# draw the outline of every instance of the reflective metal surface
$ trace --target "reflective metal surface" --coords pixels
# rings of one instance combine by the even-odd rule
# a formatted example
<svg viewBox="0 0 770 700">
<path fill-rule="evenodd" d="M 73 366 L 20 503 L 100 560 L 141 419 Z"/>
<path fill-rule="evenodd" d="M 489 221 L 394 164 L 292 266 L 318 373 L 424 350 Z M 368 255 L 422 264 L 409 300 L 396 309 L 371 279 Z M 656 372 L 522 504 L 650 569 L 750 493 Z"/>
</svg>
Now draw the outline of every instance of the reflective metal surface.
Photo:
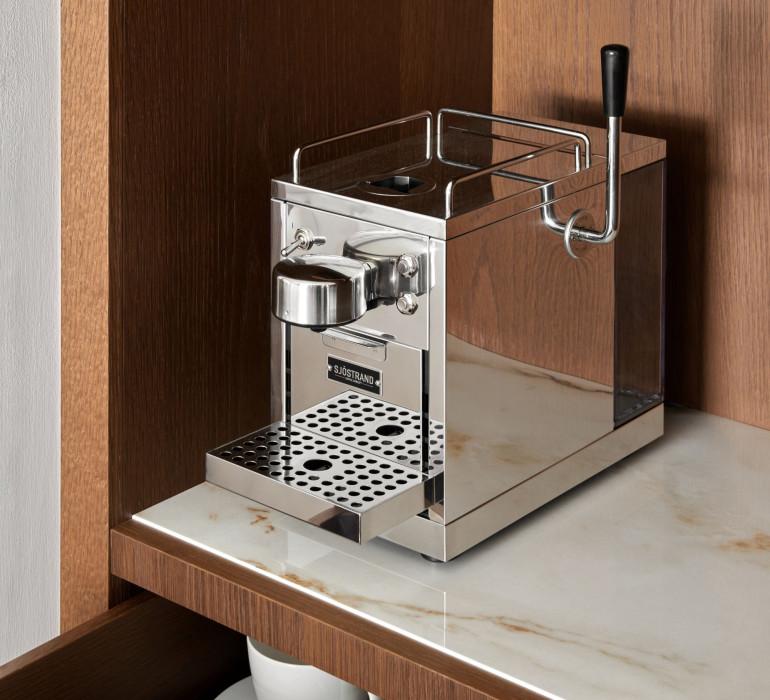
<svg viewBox="0 0 770 700">
<path fill-rule="evenodd" d="M 522 518 L 663 435 L 664 421 L 664 407 L 659 405 L 623 427 L 615 430 L 602 439 L 589 445 L 519 485 L 496 496 L 481 507 L 450 523 L 444 525 L 422 517 L 414 517 L 381 535 L 385 539 L 404 546 L 441 561 L 449 561 L 516 521 Z"/>
<path fill-rule="evenodd" d="M 319 255 L 304 255 L 282 259 L 273 267 L 272 308 L 274 315 L 282 321 L 299 326 L 324 328 L 349 323 L 358 319 L 365 313 L 371 295 L 369 291 L 372 285 L 367 283 L 367 278 L 373 276 L 376 271 L 365 263 L 337 256 Z"/>
<path fill-rule="evenodd" d="M 211 455 L 208 468 L 212 480 L 278 509 L 360 541 L 387 529 L 387 538 L 438 559 L 447 560 L 661 434 L 656 406 L 661 400 L 662 208 L 662 166 L 643 167 L 664 153 L 657 140 L 623 135 L 625 231 L 612 245 L 589 246 L 581 260 L 568 259 L 554 230 L 576 245 L 575 232 L 618 214 L 611 201 L 620 190 L 604 179 L 620 178 L 620 149 L 613 155 L 611 168 L 590 146 L 604 140 L 604 131 L 585 129 L 590 139 L 568 125 L 537 127 L 523 120 L 488 118 L 470 113 L 444 111 L 437 143 L 430 133 L 317 166 L 300 167 L 297 151 L 295 178 L 274 181 L 271 258 L 275 271 L 273 304 L 278 320 L 273 325 L 273 388 L 283 425 L 313 446 L 312 453 L 278 449 L 276 462 L 294 462 L 295 475 L 243 467 L 234 456 Z M 340 477 L 355 464 L 405 467 L 426 477 L 397 504 L 375 499 L 353 507 L 330 492 L 319 506 L 306 463 Z M 295 244 L 305 255 L 280 259 Z M 367 492 L 357 475 L 354 493 Z"/>
<path fill-rule="evenodd" d="M 405 315 L 413 315 L 419 307 L 419 303 L 416 295 L 412 293 L 408 292 L 400 295 L 396 302 L 396 305 L 399 312 Z"/>
<path fill-rule="evenodd" d="M 332 440 L 282 422 L 278 422 L 208 453 L 206 459 L 207 481 L 269 504 L 273 508 L 360 543 L 364 542 L 425 508 L 423 483 L 429 478 L 419 471 Z"/>
<path fill-rule="evenodd" d="M 455 210 L 454 203 L 457 186 L 486 175 L 496 175 L 515 165 L 520 165 L 536 158 L 540 158 L 549 154 L 557 152 L 562 152 L 576 142 L 575 138 L 546 147 L 540 148 L 532 152 L 523 154 L 494 164 L 485 168 L 479 169 L 472 167 L 473 172 L 463 175 L 448 182 L 445 187 L 445 201 L 446 217 L 450 218 Z"/>
<path fill-rule="evenodd" d="M 284 406 L 286 391 L 285 381 L 286 375 L 286 325 L 277 319 L 274 314 L 269 314 L 271 355 L 270 378 L 271 396 L 270 421 L 275 422 L 284 418 Z M 284 236 L 286 236 L 286 216 L 287 204 L 279 200 L 271 199 L 271 235 L 270 258 L 271 270 L 280 258 L 280 251 L 284 244 Z"/>
<path fill-rule="evenodd" d="M 313 232 L 308 229 L 304 229 L 300 228 L 295 231 L 294 240 L 291 244 L 281 250 L 281 256 L 285 257 L 290 255 L 298 249 L 305 251 L 309 250 L 315 245 L 323 245 L 326 239 L 320 236 L 316 237 Z"/>
<path fill-rule="evenodd" d="M 607 144 L 612 154 L 615 130 L 618 134 L 617 161 L 620 170 L 629 171 L 665 157 L 665 143 L 657 139 L 620 133 L 619 123 L 612 118 L 608 122 L 610 139 L 605 129 L 582 127 L 545 120 L 540 124 L 494 115 L 479 115 L 458 110 L 441 110 L 444 114 L 472 115 L 467 124 L 443 118 L 434 139 L 426 135 L 403 139 L 340 159 L 303 169 L 298 182 L 291 176 L 273 180 L 273 196 L 363 220 L 444 239 L 454 237 L 528 209 L 557 201 L 566 194 L 607 181 L 607 153 L 601 153 L 601 144 Z M 386 197 L 360 186 L 369 181 L 382 182 L 391 177 L 437 184 L 426 189 L 410 188 L 406 195 L 387 189 L 392 196 Z M 487 172 L 460 187 L 453 187 L 451 213 L 447 213 L 446 188 L 449 183 L 468 174 L 468 170 Z M 556 149 L 556 153 L 543 152 L 562 142 L 565 135 L 574 138 L 580 144 Z M 531 154 L 530 161 L 511 168 L 505 164 L 525 154 Z M 495 124 L 494 133 L 483 130 L 490 121 Z M 566 222 L 571 212 L 560 220 Z"/>
<path fill-rule="evenodd" d="M 369 264 L 376 269 L 376 289 L 374 293 L 378 300 L 392 303 L 404 294 L 420 295 L 425 293 L 429 279 L 427 247 L 426 241 L 388 232 L 374 231 L 359 233 L 346 240 L 343 249 L 343 256 Z M 405 272 L 399 271 L 400 264 Z"/>
<path fill-rule="evenodd" d="M 387 459 L 419 471 L 423 468 L 422 455 L 422 417 L 420 412 L 408 410 L 398 405 L 353 391 L 348 391 L 292 416 L 292 424 L 322 437 L 332 437 L 339 442 Z M 432 476 L 443 472 L 444 427 L 439 421 L 430 421 L 429 440 L 431 447 L 429 462 L 424 471 Z"/>
<path fill-rule="evenodd" d="M 345 329 L 333 329 L 337 337 L 303 328 L 292 327 L 289 358 L 291 383 L 288 393 L 291 403 L 291 409 L 287 414 L 287 419 L 328 400 L 332 400 L 354 387 L 329 378 L 328 369 L 330 356 L 336 357 L 354 366 L 359 365 L 380 375 L 380 385 L 368 392 L 374 398 L 385 401 L 406 410 L 418 413 L 422 411 L 423 381 L 422 352 L 415 348 L 390 341 L 376 340 L 385 343 L 384 353 L 377 354 L 362 353 L 362 347 L 353 342 L 344 342 L 341 338 L 350 333 Z M 359 386 L 354 389 L 361 393 L 368 393 L 365 387 Z"/>
<path fill-rule="evenodd" d="M 590 228 L 578 227 L 572 223 L 577 220 L 580 212 L 576 211 L 571 217 L 572 221 L 569 229 L 565 231 L 564 240 L 565 248 L 570 256 L 574 258 L 579 257 L 572 249 L 572 240 L 604 245 L 612 242 L 618 234 L 620 213 L 620 162 L 619 149 L 621 122 L 621 117 L 609 117 L 607 131 L 606 189 L 605 204 L 605 223 L 603 231 L 597 231 Z"/>
<path fill-rule="evenodd" d="M 353 138 L 357 136 L 423 119 L 426 121 L 426 134 L 425 159 L 430 158 L 431 152 L 432 126 L 432 113 L 426 110 L 415 114 L 384 122 L 346 133 L 308 143 L 297 148 L 293 155 L 293 182 L 299 182 L 301 161 L 302 155 L 309 150 L 323 146 L 331 143 Z"/>
<path fill-rule="evenodd" d="M 408 239 L 410 251 L 419 258 L 428 250 L 428 241 L 426 237 L 403 231 L 389 229 L 362 219 L 334 214 L 308 207 L 288 203 L 286 213 L 286 229 L 282 235 L 290 237 L 297 228 L 308 228 L 326 237 L 326 242 L 321 250 L 326 254 L 343 256 L 346 242 L 356 235 L 369 232 L 378 232 L 380 236 L 391 236 Z M 369 309 L 361 318 L 344 328 L 358 334 L 366 334 L 418 348 L 428 349 L 428 305 L 421 305 L 414 315 L 406 316 L 399 313 L 395 304 L 381 304 Z M 286 239 L 281 236 L 273 245 L 285 246 Z"/>
<path fill-rule="evenodd" d="M 448 523 L 480 506 L 501 492 L 510 489 L 613 431 L 613 394 L 611 386 L 547 368 L 518 361 L 476 346 L 450 335 L 447 340 L 446 383 L 446 432 L 447 440 L 444 517 Z"/>
<path fill-rule="evenodd" d="M 327 329 L 320 334 L 323 344 L 329 347 L 374 361 L 383 362 L 387 359 L 387 343 L 378 339 L 339 330 Z"/>
<path fill-rule="evenodd" d="M 590 140 L 584 131 L 580 131 L 542 122 L 536 122 L 495 115 L 448 108 L 443 108 L 438 112 L 437 121 L 437 152 L 440 158 L 446 157 L 442 152 L 440 139 L 443 131 L 445 115 L 457 115 L 497 123 L 517 126 L 538 131 L 543 131 L 571 137 L 570 143 L 573 139 L 577 141 L 577 147 L 575 151 L 575 170 L 581 170 L 581 145 L 583 166 L 588 169 L 591 165 L 591 145 Z"/>
</svg>

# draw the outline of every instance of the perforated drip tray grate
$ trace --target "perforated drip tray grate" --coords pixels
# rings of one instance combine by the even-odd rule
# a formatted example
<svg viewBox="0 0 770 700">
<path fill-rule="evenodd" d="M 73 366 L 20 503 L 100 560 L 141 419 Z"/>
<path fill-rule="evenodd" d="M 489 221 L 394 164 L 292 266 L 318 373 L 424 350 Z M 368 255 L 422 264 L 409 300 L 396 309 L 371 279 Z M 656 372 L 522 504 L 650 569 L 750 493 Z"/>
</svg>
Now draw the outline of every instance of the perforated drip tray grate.
<svg viewBox="0 0 770 700">
<path fill-rule="evenodd" d="M 208 481 L 262 503 L 270 507 L 359 542 L 365 542 L 427 508 L 425 492 L 427 483 L 432 477 L 407 464 L 401 464 L 349 445 L 282 422 L 278 422 L 208 453 L 206 463 Z"/>
<path fill-rule="evenodd" d="M 417 469 L 421 468 L 420 432 L 421 414 L 375 398 L 368 397 L 351 390 L 292 416 L 292 421 L 294 425 L 372 453 Z M 428 471 L 432 476 L 444 470 L 444 441 L 443 424 L 431 419 L 430 426 Z"/>
</svg>

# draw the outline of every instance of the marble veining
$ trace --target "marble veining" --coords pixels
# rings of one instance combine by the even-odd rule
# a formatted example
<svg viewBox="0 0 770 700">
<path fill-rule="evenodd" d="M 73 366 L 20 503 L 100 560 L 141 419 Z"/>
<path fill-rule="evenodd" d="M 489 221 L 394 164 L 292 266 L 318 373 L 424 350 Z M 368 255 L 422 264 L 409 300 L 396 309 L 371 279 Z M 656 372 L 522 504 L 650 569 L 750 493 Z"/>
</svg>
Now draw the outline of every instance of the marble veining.
<svg viewBox="0 0 770 700">
<path fill-rule="evenodd" d="M 140 521 L 303 590 L 438 649 L 540 691 L 547 698 L 770 698 L 770 608 L 767 604 L 770 571 L 770 432 L 693 411 L 667 408 L 665 437 L 447 564 L 435 564 L 380 538 L 359 546 L 207 483 L 200 485 L 134 516 Z"/>
<path fill-rule="evenodd" d="M 582 378 L 527 364 L 492 352 L 451 335 L 447 335 L 446 344 L 445 491 L 444 516 L 451 521 L 573 454 L 612 431 L 614 398 L 612 387 Z"/>
</svg>

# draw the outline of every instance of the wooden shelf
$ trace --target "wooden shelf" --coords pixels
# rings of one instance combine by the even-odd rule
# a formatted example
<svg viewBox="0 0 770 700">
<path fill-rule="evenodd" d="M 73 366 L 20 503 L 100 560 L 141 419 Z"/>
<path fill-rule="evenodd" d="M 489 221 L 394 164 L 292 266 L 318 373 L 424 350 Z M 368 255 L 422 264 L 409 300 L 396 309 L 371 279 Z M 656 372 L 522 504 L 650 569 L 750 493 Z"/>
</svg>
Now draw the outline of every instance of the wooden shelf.
<svg viewBox="0 0 770 700">
<path fill-rule="evenodd" d="M 25 700 L 108 698 L 112 700 L 156 699 L 175 700 L 210 699 L 249 673 L 244 638 L 222 626 L 149 593 L 142 593 L 0 667 L 0 696 L 5 700 Z"/>
<path fill-rule="evenodd" d="M 361 617 L 324 602 L 315 597 L 140 523 L 128 520 L 111 531 L 113 574 L 242 633 L 256 638 L 295 657 L 389 700 L 424 698 L 467 700 L 536 698 L 541 696 Z"/>
</svg>

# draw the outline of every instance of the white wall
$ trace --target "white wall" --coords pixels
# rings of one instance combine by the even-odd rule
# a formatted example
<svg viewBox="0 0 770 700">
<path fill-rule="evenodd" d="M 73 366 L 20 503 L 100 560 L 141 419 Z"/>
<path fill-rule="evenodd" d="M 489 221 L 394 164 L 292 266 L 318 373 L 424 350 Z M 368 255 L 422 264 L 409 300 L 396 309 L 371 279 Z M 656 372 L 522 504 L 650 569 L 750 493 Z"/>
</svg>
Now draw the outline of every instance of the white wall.
<svg viewBox="0 0 770 700">
<path fill-rule="evenodd" d="M 60 286 L 60 173 L 59 124 L 60 29 L 59 0 L 0 0 L 0 664 L 58 634 L 59 594 Z"/>
</svg>

